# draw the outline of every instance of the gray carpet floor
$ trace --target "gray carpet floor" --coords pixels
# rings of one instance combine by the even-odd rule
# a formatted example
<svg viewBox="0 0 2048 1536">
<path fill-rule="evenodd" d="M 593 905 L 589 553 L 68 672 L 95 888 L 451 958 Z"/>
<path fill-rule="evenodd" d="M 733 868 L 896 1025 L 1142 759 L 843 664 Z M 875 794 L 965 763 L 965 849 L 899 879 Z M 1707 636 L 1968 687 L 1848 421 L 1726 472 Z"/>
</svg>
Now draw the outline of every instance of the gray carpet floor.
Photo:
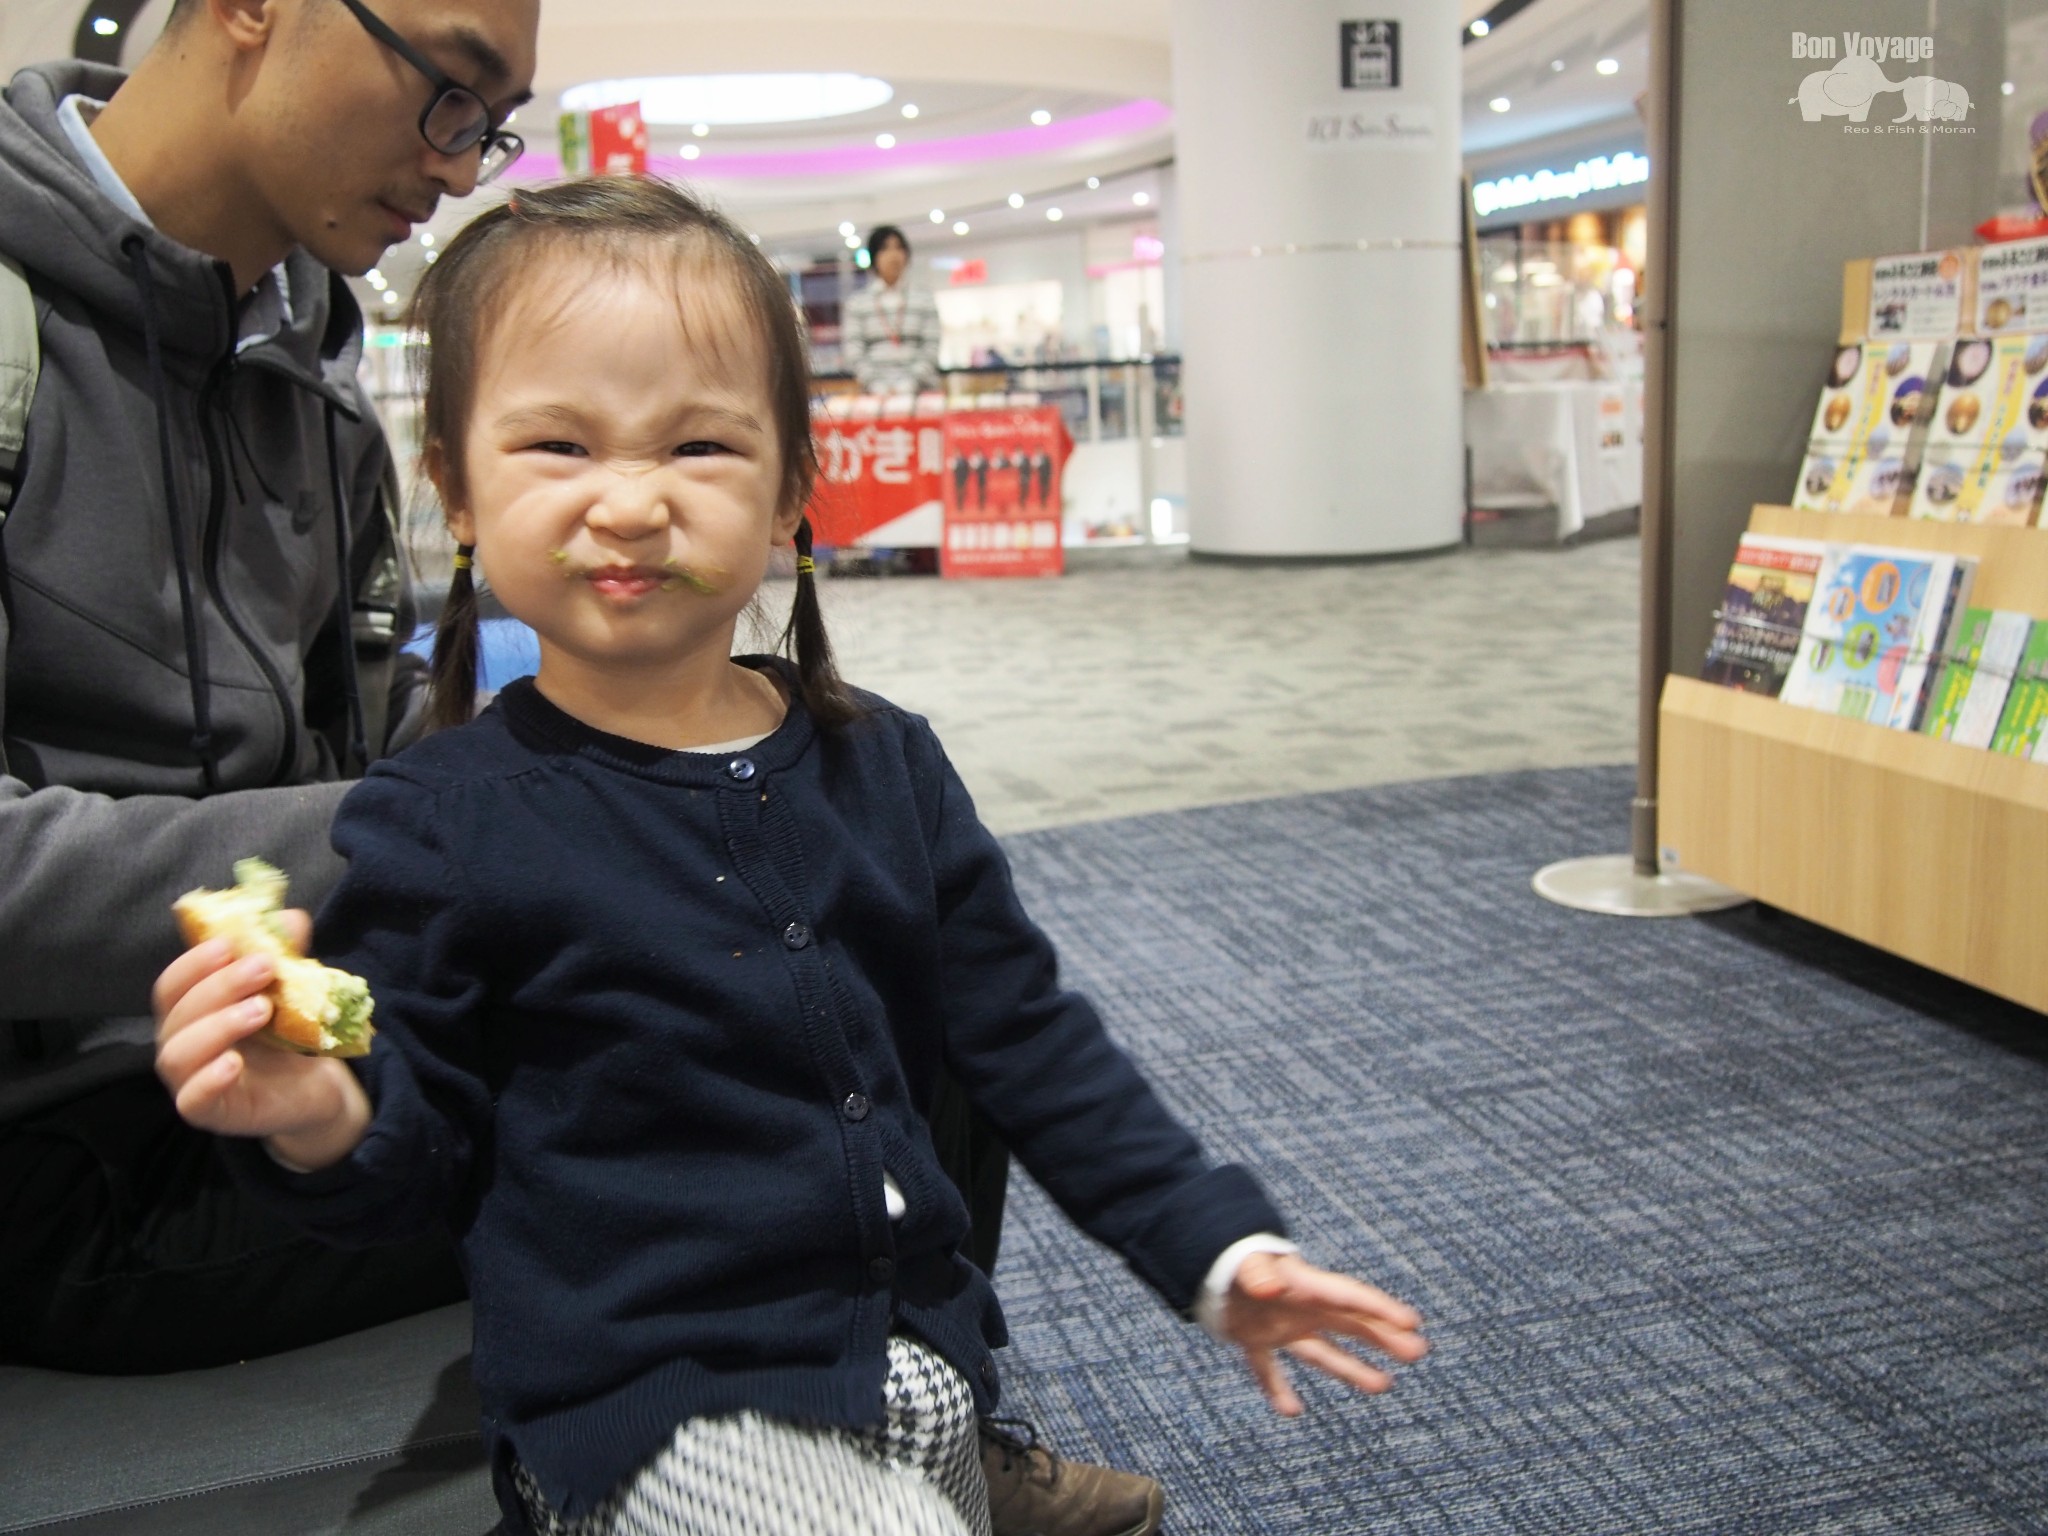
<svg viewBox="0 0 2048 1536">
<path fill-rule="evenodd" d="M 1015 1333 L 1004 1400 L 1068 1453 L 1152 1471 L 1168 1484 L 1174 1533 L 1910 1533 L 2048 1532 L 2048 1037 L 2040 1018 L 1754 907 L 1720 919 L 1632 924 L 1555 909 L 1529 893 L 1529 874 L 1548 860 L 1625 845 L 1630 772 L 1611 768 L 1505 774 L 1275 799 L 1007 838 L 1027 902 L 1061 945 L 1069 979 L 1098 998 L 1118 1035 L 1216 1154 L 1257 1168 L 1315 1259 L 1371 1278 L 1424 1310 L 1436 1352 L 1378 1400 L 1308 1381 L 1305 1420 L 1274 1419 L 1238 1365 L 1066 1224 L 1019 1174 L 997 1278 Z"/>
</svg>

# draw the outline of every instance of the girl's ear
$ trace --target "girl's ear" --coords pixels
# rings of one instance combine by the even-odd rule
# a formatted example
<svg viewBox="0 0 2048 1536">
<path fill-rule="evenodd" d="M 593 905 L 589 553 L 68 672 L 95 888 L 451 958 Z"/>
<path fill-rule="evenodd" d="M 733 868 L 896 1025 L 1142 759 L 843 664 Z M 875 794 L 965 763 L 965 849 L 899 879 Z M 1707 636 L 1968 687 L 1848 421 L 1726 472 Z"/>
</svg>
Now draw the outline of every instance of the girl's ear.
<svg viewBox="0 0 2048 1536">
<path fill-rule="evenodd" d="M 451 534 L 459 544 L 474 545 L 474 519 L 466 506 L 460 505 L 452 494 L 446 454 L 438 441 L 430 441 L 423 447 L 421 459 L 423 471 L 434 488 L 444 508 L 444 520 Z"/>
<path fill-rule="evenodd" d="M 771 528 L 771 544 L 779 547 L 793 543 L 796 530 L 805 515 L 805 509 L 801 504 L 778 510 Z"/>
</svg>

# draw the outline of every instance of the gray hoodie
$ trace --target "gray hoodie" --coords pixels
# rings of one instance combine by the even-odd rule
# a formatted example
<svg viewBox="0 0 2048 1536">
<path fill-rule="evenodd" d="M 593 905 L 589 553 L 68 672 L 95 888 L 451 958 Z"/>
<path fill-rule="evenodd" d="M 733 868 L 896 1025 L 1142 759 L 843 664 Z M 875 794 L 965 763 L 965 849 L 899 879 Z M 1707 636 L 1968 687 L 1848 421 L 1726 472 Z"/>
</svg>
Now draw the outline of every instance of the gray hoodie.
<svg viewBox="0 0 2048 1536">
<path fill-rule="evenodd" d="M 76 62 L 25 69 L 0 94 L 0 248 L 23 265 L 35 297 L 43 358 L 14 507 L 0 531 L 0 1122 L 150 1066 L 149 984 L 179 948 L 168 906 L 187 888 L 228 883 L 234 858 L 259 854 L 292 875 L 294 902 L 315 905 L 341 872 L 327 833 L 350 772 L 412 728 L 423 675 L 411 658 L 392 658 L 412 619 L 386 509 L 390 456 L 356 381 L 362 319 L 342 280 L 299 251 L 286 264 L 293 317 L 281 334 L 236 354 L 237 293 L 227 265 L 177 244 L 113 205 L 80 161 L 56 118 L 66 94 L 108 99 L 123 79 L 116 71 Z"/>
</svg>

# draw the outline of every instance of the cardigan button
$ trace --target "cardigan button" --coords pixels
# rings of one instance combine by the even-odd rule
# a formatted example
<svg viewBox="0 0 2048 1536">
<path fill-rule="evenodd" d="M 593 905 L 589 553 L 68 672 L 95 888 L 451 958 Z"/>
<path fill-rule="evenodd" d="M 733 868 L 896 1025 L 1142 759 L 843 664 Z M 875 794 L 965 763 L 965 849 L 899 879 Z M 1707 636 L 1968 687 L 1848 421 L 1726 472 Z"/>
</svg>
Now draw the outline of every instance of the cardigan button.
<svg viewBox="0 0 2048 1536">
<path fill-rule="evenodd" d="M 808 948 L 812 941 L 812 930 L 803 922 L 792 922 L 783 930 L 782 941 L 789 950 L 796 951 Z"/>
<path fill-rule="evenodd" d="M 752 760 L 742 757 L 731 760 L 726 769 L 728 776 L 735 781 L 743 784 L 752 780 L 756 773 L 756 766 Z"/>
<path fill-rule="evenodd" d="M 895 1265 L 892 1259 L 886 1256 L 872 1259 L 868 1265 L 868 1274 L 876 1284 L 887 1284 L 893 1280 Z"/>
<path fill-rule="evenodd" d="M 978 1373 L 985 1386 L 993 1391 L 997 1384 L 997 1368 L 992 1358 L 984 1357 L 980 1364 Z"/>
<path fill-rule="evenodd" d="M 870 1100 L 860 1092 L 849 1093 L 843 1102 L 842 1109 L 843 1113 L 848 1120 L 856 1122 L 865 1119 L 870 1110 Z"/>
</svg>

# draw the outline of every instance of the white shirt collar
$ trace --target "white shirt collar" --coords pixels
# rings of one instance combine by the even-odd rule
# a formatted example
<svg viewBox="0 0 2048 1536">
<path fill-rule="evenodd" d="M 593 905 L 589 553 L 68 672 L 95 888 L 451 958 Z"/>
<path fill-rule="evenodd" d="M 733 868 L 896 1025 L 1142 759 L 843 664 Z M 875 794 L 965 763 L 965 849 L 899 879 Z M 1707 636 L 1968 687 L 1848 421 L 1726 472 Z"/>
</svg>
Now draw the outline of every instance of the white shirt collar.
<svg viewBox="0 0 2048 1536">
<path fill-rule="evenodd" d="M 101 191 L 122 211 L 149 228 L 155 226 L 90 133 L 90 121 L 106 104 L 77 93 L 65 96 L 58 106 L 58 120 L 74 150 Z M 238 353 L 278 335 L 292 320 L 288 272 L 282 262 L 261 278 L 239 306 Z"/>
</svg>

